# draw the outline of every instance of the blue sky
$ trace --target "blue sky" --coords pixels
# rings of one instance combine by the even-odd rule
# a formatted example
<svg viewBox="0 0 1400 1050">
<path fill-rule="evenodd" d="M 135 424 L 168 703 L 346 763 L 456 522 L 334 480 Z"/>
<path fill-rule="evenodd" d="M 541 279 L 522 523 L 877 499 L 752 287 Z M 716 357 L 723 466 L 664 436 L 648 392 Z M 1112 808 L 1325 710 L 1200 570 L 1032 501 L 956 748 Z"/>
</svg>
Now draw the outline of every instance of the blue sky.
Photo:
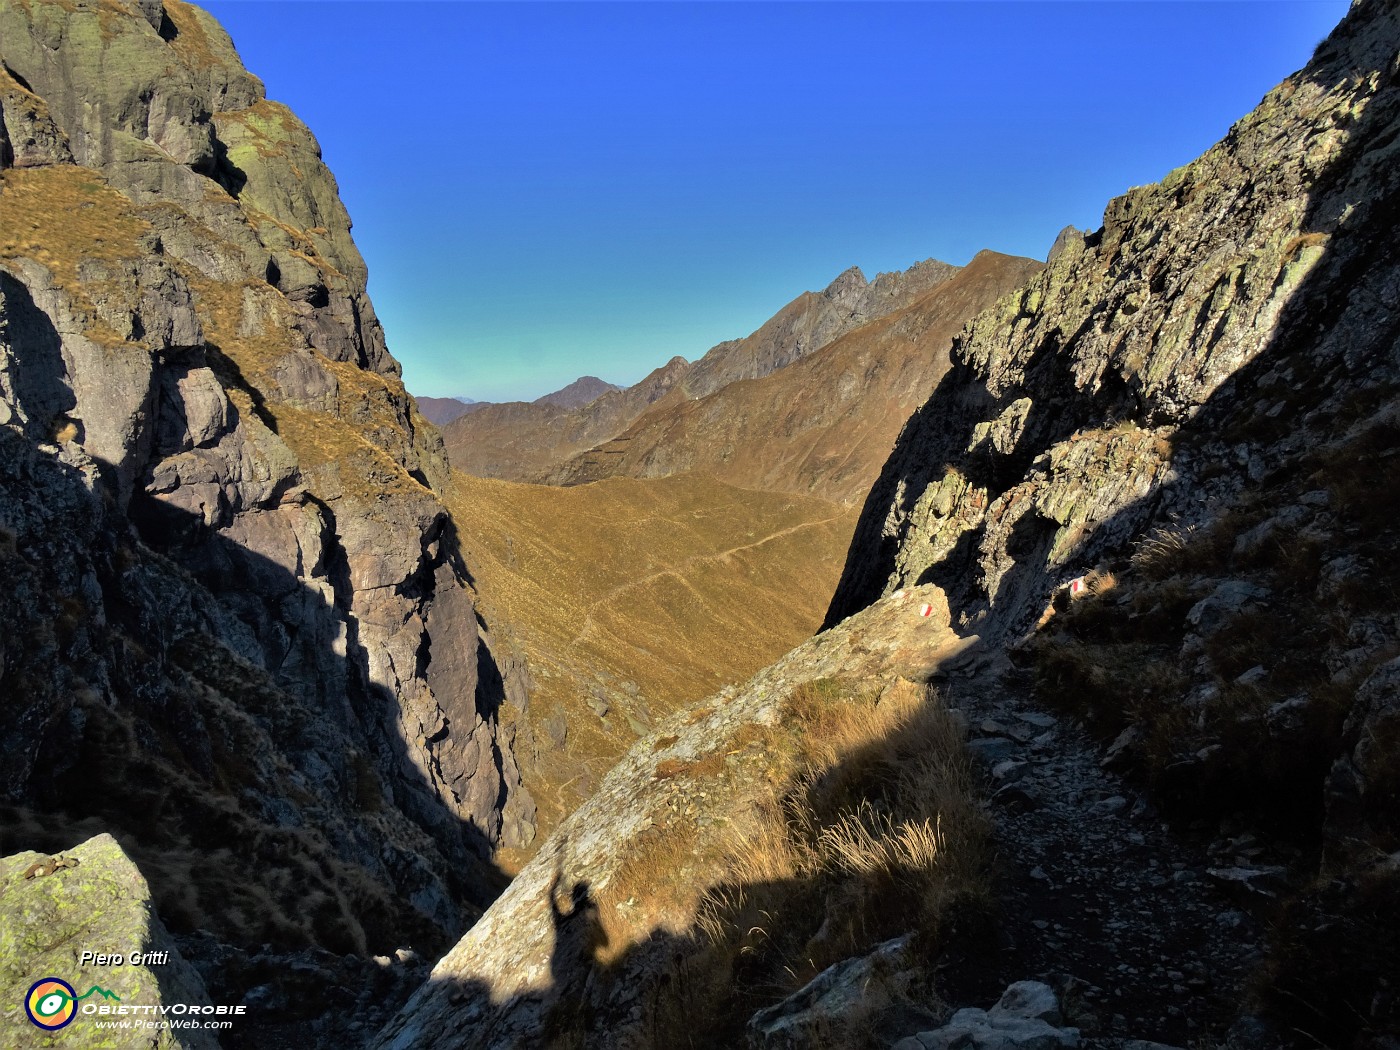
<svg viewBox="0 0 1400 1050">
<path fill-rule="evenodd" d="M 818 289 L 853 263 L 872 276 L 931 256 L 961 265 L 982 247 L 1041 258 L 1063 225 L 1097 228 L 1107 199 L 1195 158 L 1306 58 L 1347 9 L 1347 0 L 1100 2 L 519 2 L 511 3 L 313 0 L 218 0 L 204 4 L 229 30 L 247 66 L 313 129 L 337 178 L 370 270 L 370 292 L 412 393 L 529 400 L 587 373 L 628 384 L 677 353 L 692 360 L 720 340 L 746 335 L 800 291 Z"/>
</svg>

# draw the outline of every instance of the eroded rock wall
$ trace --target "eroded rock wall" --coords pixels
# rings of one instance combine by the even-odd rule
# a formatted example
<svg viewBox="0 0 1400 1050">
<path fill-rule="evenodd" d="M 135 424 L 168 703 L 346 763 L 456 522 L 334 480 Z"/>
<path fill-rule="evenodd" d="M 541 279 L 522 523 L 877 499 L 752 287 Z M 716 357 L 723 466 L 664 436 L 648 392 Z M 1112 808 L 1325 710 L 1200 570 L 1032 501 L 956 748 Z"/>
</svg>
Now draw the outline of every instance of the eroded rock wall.
<svg viewBox="0 0 1400 1050">
<path fill-rule="evenodd" d="M 1290 362 L 1274 385 L 1299 387 L 1335 366 L 1335 387 L 1357 388 L 1394 366 L 1393 275 L 1385 248 L 1394 227 L 1397 15 L 1394 2 L 1359 2 L 1306 68 L 1283 82 L 1203 157 L 1109 203 L 1100 231 L 1062 239 L 1047 269 L 1021 292 L 976 318 L 955 341 L 952 368 L 925 406 L 910 420 L 865 507 L 829 624 L 905 584 L 934 582 L 946 589 L 960 628 L 981 633 L 1023 630 L 1033 624 L 1055 586 L 1127 543 L 1168 513 L 1190 515 L 1212 475 L 1230 473 L 1233 486 L 1249 485 L 1250 447 L 1176 455 L 1180 432 L 1212 407 L 1241 395 L 1233 381 L 1255 362 Z"/>
<path fill-rule="evenodd" d="M 386 907 L 377 928 L 406 902 L 426 927 L 449 933 L 493 893 L 487 857 L 494 846 L 528 841 L 534 811 L 495 713 L 505 698 L 482 639 L 452 519 L 435 494 L 447 472 L 439 440 L 414 409 L 365 292 L 365 266 L 350 237 L 350 221 L 311 132 L 243 69 L 227 36 L 208 14 L 185 3 L 2 0 L 0 17 L 0 440 L 7 446 L 0 513 L 13 585 L 5 603 L 5 799 L 39 822 L 48 811 L 98 821 L 150 853 L 204 838 L 216 811 L 228 849 L 243 835 L 308 836 L 323 857 L 317 881 L 351 915 Z M 162 825 L 84 789 L 145 775 L 133 763 L 167 778 Z M 123 733 L 141 742 L 134 754 L 118 753 Z"/>
</svg>

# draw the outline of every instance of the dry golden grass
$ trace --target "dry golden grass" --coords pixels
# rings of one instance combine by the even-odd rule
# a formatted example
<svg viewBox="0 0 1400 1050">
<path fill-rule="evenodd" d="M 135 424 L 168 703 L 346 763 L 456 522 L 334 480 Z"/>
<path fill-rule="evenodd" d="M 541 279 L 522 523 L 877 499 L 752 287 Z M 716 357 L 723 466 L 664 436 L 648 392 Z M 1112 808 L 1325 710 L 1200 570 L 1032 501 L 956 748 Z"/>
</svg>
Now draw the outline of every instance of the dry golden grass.
<svg viewBox="0 0 1400 1050">
<path fill-rule="evenodd" d="M 164 8 L 177 32 L 171 44 L 186 66 L 198 70 L 221 64 L 221 60 L 215 53 L 195 8 L 182 0 L 165 0 Z"/>
<path fill-rule="evenodd" d="M 44 266 L 53 274 L 54 280 L 74 297 L 77 307 L 89 316 L 88 336 L 106 345 L 119 346 L 125 341 L 99 318 L 92 295 L 105 289 L 105 283 L 90 276 L 80 281 L 79 266 L 87 259 L 115 265 L 140 259 L 144 253 L 139 242 L 150 229 L 127 197 L 109 187 L 104 176 L 90 169 L 69 164 L 29 169 L 10 169 L 0 174 L 0 260 L 28 257 Z"/>
<path fill-rule="evenodd" d="M 821 855 L 831 865 L 853 875 L 868 877 L 908 870 L 931 871 L 941 860 L 946 848 L 941 832 L 941 817 L 896 823 L 892 817 L 874 810 L 866 803 L 853 813 L 846 813 L 819 833 L 818 840 Z"/>
<path fill-rule="evenodd" d="M 1115 589 L 1119 583 L 1114 573 L 1104 570 L 1093 570 L 1084 576 L 1086 594 L 1093 597 L 1102 597 Z"/>
<path fill-rule="evenodd" d="M 586 797 L 594 783 L 653 720 L 756 672 L 816 630 L 837 581 L 856 513 L 815 498 L 745 491 L 697 474 L 650 480 L 618 479 L 565 489 L 479 479 L 455 473 L 449 499 L 489 622 L 511 624 L 513 643 L 525 652 L 535 685 L 527 721 L 540 757 L 523 748 L 545 830 Z M 563 749 L 550 743 L 545 722 L 561 711 L 568 729 Z M 608 699 L 608 716 L 599 717 L 585 699 L 593 692 Z"/>
<path fill-rule="evenodd" d="M 821 681 L 798 686 L 783 702 L 778 721 L 770 726 L 750 725 L 719 745 L 712 755 L 741 756 L 712 775 L 725 778 L 715 793 L 729 799 L 722 824 L 659 820 L 607 888 L 605 914 L 626 900 L 634 907 L 634 921 L 610 928 L 613 958 L 646 936 L 663 913 L 668 930 L 687 929 L 697 952 L 685 963 L 686 987 L 671 993 L 686 1000 L 659 1006 L 658 1015 L 709 1026 L 701 1037 L 689 1030 L 678 1045 L 720 1045 L 737 1034 L 728 1019 L 744 1017 L 803 983 L 825 966 L 902 932 L 916 930 L 925 956 L 935 956 L 948 928 L 969 911 L 987 908 L 988 827 L 958 727 L 925 688 L 903 681 L 886 684 Z"/>
</svg>

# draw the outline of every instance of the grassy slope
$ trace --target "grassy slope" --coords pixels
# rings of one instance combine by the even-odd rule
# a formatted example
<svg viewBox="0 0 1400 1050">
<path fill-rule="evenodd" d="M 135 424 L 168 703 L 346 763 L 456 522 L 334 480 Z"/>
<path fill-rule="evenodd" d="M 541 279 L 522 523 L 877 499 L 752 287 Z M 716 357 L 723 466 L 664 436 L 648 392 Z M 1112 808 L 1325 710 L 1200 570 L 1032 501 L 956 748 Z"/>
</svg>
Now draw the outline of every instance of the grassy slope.
<svg viewBox="0 0 1400 1050">
<path fill-rule="evenodd" d="M 544 832 L 588 795 L 599 778 L 652 720 L 757 671 L 812 634 L 817 627 L 838 576 L 855 520 L 855 511 L 819 499 L 738 489 L 701 474 L 650 480 L 618 479 L 566 489 L 480 479 L 455 473 L 451 502 L 468 560 L 492 622 L 515 624 L 515 637 L 503 641 L 525 652 L 534 683 L 519 755 L 530 772 Z"/>
</svg>

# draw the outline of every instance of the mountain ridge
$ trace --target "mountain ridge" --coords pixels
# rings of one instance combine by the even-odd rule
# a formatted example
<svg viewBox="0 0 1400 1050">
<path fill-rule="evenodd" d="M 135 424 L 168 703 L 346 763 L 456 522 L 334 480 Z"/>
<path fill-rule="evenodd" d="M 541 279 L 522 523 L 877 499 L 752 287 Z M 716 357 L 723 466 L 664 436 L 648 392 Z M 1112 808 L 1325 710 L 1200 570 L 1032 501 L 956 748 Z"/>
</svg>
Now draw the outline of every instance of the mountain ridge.
<svg viewBox="0 0 1400 1050">
<path fill-rule="evenodd" d="M 747 337 L 718 344 L 693 364 L 677 355 L 629 388 L 604 393 L 583 407 L 562 412 L 557 405 L 512 403 L 476 411 L 444 427 L 444 440 L 454 467 L 472 475 L 519 481 L 538 481 L 569 457 L 611 439 L 648 412 L 693 397 L 701 397 L 735 380 L 759 377 L 791 363 L 952 276 L 957 268 L 929 259 L 901 272 L 881 274 L 869 282 L 856 266 L 845 271 L 820 292 L 803 292 Z"/>
<path fill-rule="evenodd" d="M 1001 296 L 1015 290 L 1040 269 L 1041 263 L 984 250 L 957 272 L 921 292 L 910 301 L 840 335 L 818 349 L 764 375 L 734 380 L 703 395 L 661 401 L 613 440 L 575 456 L 541 479 L 552 484 L 580 484 L 611 476 L 653 477 L 703 469 L 730 483 L 754 489 L 808 493 L 847 503 L 861 499 L 892 447 L 903 419 L 926 399 L 947 366 L 947 344 L 964 322 Z"/>
<path fill-rule="evenodd" d="M 440 427 L 467 412 L 473 410 L 473 406 L 480 403 L 467 398 L 445 398 L 417 396 L 415 400 L 420 413 L 428 421 Z"/>
</svg>

